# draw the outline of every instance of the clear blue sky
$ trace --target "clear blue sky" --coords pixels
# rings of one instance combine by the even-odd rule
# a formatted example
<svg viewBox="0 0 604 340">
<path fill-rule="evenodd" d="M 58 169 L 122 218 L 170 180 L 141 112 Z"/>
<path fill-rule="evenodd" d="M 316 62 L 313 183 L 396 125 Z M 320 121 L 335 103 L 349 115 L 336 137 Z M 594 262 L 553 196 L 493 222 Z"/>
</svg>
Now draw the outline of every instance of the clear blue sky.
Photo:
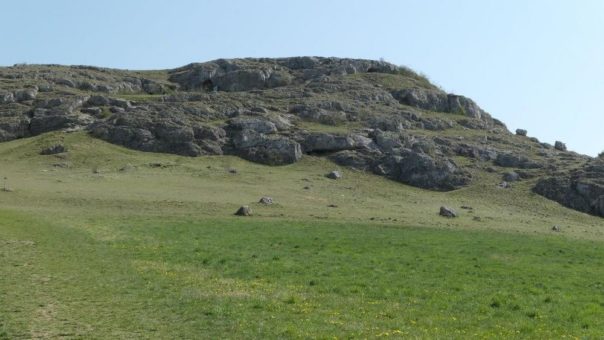
<svg viewBox="0 0 604 340">
<path fill-rule="evenodd" d="M 512 131 L 519 127 L 528 129 L 530 135 L 551 143 L 558 139 L 566 142 L 571 149 L 592 155 L 604 150 L 604 1 L 600 0 L 475 0 L 321 1 L 313 0 L 297 1 L 109 0 L 101 1 L 73 0 L 3 1 L 0 25 L 0 66 L 23 62 L 34 63 L 84 64 L 131 69 L 171 68 L 193 62 L 225 57 L 274 57 L 308 55 L 371 58 L 383 58 L 394 63 L 407 65 L 426 74 L 446 90 L 471 97 L 485 109 L 505 122 Z"/>
</svg>

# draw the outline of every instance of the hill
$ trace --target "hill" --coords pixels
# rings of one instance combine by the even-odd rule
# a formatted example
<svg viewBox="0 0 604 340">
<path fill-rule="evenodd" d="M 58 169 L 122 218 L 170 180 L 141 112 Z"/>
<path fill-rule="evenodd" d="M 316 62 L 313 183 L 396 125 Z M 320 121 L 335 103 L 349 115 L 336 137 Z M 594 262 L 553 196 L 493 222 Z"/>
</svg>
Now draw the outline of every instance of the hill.
<svg viewBox="0 0 604 340">
<path fill-rule="evenodd" d="M 29 338 L 214 338 L 228 335 L 237 338 L 364 337 L 445 337 L 449 338 L 510 337 L 518 338 L 599 337 L 603 334 L 601 289 L 604 231 L 600 218 L 573 211 L 531 192 L 532 180 L 524 180 L 505 190 L 492 185 L 500 179 L 498 173 L 478 172 L 469 187 L 447 192 L 433 191 L 400 184 L 378 175 L 341 167 L 323 156 L 307 155 L 294 164 L 276 167 L 250 162 L 235 156 L 191 157 L 131 150 L 94 138 L 84 131 L 68 133 L 59 131 L 0 144 L 1 172 L 10 191 L 0 191 L 0 339 Z M 441 204 L 457 210 L 460 216 L 453 219 L 438 216 Z M 65 146 L 66 152 L 42 156 L 39 151 L 58 144 Z M 251 218 L 232 215 L 242 203 L 252 208 Z M 323 175 L 337 168 L 344 176 L 337 181 Z M 273 197 L 270 206 L 257 202 L 261 196 Z M 550 230 L 554 224 L 560 226 L 560 233 Z"/>
<path fill-rule="evenodd" d="M 479 173 L 487 171 L 498 173 L 505 178 L 492 184 L 505 187 L 517 179 L 541 179 L 534 191 L 569 207 L 600 216 L 604 215 L 602 178 L 603 170 L 602 161 L 567 151 L 563 143 L 557 142 L 555 146 L 527 137 L 524 130 L 513 136 L 501 121 L 493 118 L 469 98 L 444 92 L 411 70 L 380 61 L 309 57 L 275 59 L 234 59 L 192 64 L 174 70 L 154 71 L 125 71 L 83 66 L 23 65 L 0 69 L 0 140 L 5 141 L 63 129 L 88 131 L 92 136 L 137 150 L 193 156 L 228 154 L 263 164 L 280 165 L 295 163 L 305 155 L 322 155 L 341 165 L 373 173 L 421 188 L 446 191 L 468 186 Z"/>
<path fill-rule="evenodd" d="M 304 57 L 297 58 L 219 60 L 160 71 L 123 71 L 82 66 L 22 65 L 0 69 L 0 248 L 0 338 L 381 338 L 601 338 L 604 334 L 602 284 L 604 158 L 592 158 L 528 137 L 526 131 L 512 132 L 467 97 L 446 93 L 409 69 L 379 61 Z M 441 206 L 456 211 L 455 219 L 438 215 Z M 240 206 L 249 206 L 252 216 L 234 216 Z"/>
</svg>

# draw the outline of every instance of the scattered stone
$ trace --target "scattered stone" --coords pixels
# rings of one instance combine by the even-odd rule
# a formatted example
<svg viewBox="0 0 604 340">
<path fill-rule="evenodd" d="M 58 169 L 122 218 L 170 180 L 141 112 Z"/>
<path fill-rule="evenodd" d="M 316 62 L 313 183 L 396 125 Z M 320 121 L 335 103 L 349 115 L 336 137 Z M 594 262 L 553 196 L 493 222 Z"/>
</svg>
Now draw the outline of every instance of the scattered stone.
<svg viewBox="0 0 604 340">
<path fill-rule="evenodd" d="M 511 171 L 513 172 L 508 172 L 503 174 L 503 180 L 507 182 L 514 182 L 520 180 L 520 176 L 518 173 Z"/>
<path fill-rule="evenodd" d="M 240 216 L 250 216 L 252 215 L 252 211 L 250 207 L 248 206 L 242 206 L 236 211 L 235 215 Z"/>
<path fill-rule="evenodd" d="M 473 219 L 473 221 L 478 221 L 478 222 L 482 221 L 481 217 L 477 216 L 474 216 Z"/>
<path fill-rule="evenodd" d="M 136 168 L 133 165 L 128 163 L 121 167 L 119 169 L 120 172 L 128 172 L 133 170 Z"/>
<path fill-rule="evenodd" d="M 335 208 L 339 207 L 338 206 L 334 204 L 330 204 L 326 207 Z"/>
<path fill-rule="evenodd" d="M 556 150 L 563 151 L 567 151 L 567 147 L 564 143 L 560 141 L 556 141 L 554 145 L 554 147 Z"/>
<path fill-rule="evenodd" d="M 55 144 L 40 151 L 40 154 L 43 155 L 52 155 L 66 152 L 67 151 L 64 145 L 60 144 Z"/>
<path fill-rule="evenodd" d="M 461 209 L 469 210 L 473 210 L 473 207 L 464 205 L 460 207 L 462 208 Z"/>
<path fill-rule="evenodd" d="M 551 228 L 552 231 L 557 232 L 561 232 L 561 228 L 559 226 L 555 225 Z"/>
<path fill-rule="evenodd" d="M 302 188 L 305 190 L 309 190 L 312 188 L 310 186 L 306 186 Z"/>
<path fill-rule="evenodd" d="M 239 171 L 235 168 L 231 168 L 233 167 L 229 168 L 228 167 L 227 171 L 232 174 L 237 174 L 238 172 Z"/>
<path fill-rule="evenodd" d="M 456 211 L 451 208 L 445 206 L 441 206 L 440 209 L 439 215 L 445 217 L 449 218 L 453 218 L 458 216 L 456 212 Z"/>
<path fill-rule="evenodd" d="M 342 175 L 339 171 L 335 170 L 333 171 L 332 171 L 326 175 L 327 178 L 335 180 L 343 178 L 342 177 Z"/>
<path fill-rule="evenodd" d="M 516 135 L 523 136 L 527 136 L 527 130 L 523 129 L 517 129 L 516 131 Z"/>
<path fill-rule="evenodd" d="M 265 196 L 259 200 L 259 203 L 267 205 L 269 205 L 273 204 L 273 199 L 271 197 Z"/>
<path fill-rule="evenodd" d="M 497 185 L 498 188 L 503 189 L 507 189 L 511 188 L 511 186 L 507 181 L 503 181 Z"/>
</svg>

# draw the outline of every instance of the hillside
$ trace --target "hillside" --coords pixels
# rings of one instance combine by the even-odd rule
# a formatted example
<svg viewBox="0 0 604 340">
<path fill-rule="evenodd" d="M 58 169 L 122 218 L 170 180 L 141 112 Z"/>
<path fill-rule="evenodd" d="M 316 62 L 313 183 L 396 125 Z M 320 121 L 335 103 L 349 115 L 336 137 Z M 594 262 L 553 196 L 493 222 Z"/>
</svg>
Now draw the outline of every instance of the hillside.
<svg viewBox="0 0 604 340">
<path fill-rule="evenodd" d="M 281 165 L 298 162 L 304 155 L 321 155 L 343 166 L 373 173 L 420 188 L 447 191 L 469 186 L 484 172 L 498 173 L 502 178 L 493 180 L 492 186 L 508 187 L 518 180 L 541 179 L 534 191 L 575 209 L 597 215 L 604 216 L 602 176 L 604 169 L 601 161 L 567 151 L 563 143 L 552 145 L 527 137 L 525 131 L 512 135 L 503 123 L 493 118 L 469 98 L 444 92 L 411 70 L 380 61 L 308 57 L 275 59 L 249 59 L 219 60 L 160 71 L 125 71 L 83 66 L 23 65 L 0 69 L 0 140 L 4 141 L 33 136 L 56 130 L 85 130 L 93 136 L 115 144 L 142 151 L 171 153 L 189 156 L 218 155 L 235 155 L 260 164 Z"/>
<path fill-rule="evenodd" d="M 298 58 L 219 60 L 160 71 L 125 71 L 82 66 L 28 65 L 0 68 L 0 302 L 0 340 L 29 338 L 170 339 L 225 338 L 248 339 L 299 338 L 601 338 L 604 334 L 603 264 L 604 158 L 592 158 L 528 137 L 525 131 L 512 132 L 467 97 L 446 93 L 409 69 L 379 61 L 302 57 Z M 438 215 L 443 205 L 457 212 L 455 219 Z M 242 205 L 252 210 L 251 217 L 234 215 Z"/>
<path fill-rule="evenodd" d="M 523 180 L 505 190 L 492 185 L 501 179 L 499 173 L 477 172 L 469 186 L 448 192 L 427 190 L 397 183 L 378 175 L 342 167 L 319 155 L 307 155 L 295 163 L 278 167 L 254 163 L 235 156 L 192 157 L 132 150 L 96 139 L 84 131 L 69 133 L 59 131 L 0 144 L 0 164 L 8 191 L 0 191 L 0 339 L 41 338 L 231 338 L 322 338 L 326 337 L 519 338 L 602 337 L 604 331 L 601 289 L 604 231 L 600 218 L 573 211 L 531 192 L 534 180 Z M 457 210 L 460 216 L 451 220 L 437 215 L 441 204 Z M 39 151 L 60 143 L 68 151 L 53 155 L 41 155 Z M 232 214 L 244 203 L 252 208 L 252 217 L 237 217 Z M 330 180 L 323 175 L 336 168 L 344 174 L 340 180 Z M 261 196 L 272 196 L 272 205 L 258 203 Z M 553 225 L 561 226 L 560 232 L 551 231 Z"/>
</svg>

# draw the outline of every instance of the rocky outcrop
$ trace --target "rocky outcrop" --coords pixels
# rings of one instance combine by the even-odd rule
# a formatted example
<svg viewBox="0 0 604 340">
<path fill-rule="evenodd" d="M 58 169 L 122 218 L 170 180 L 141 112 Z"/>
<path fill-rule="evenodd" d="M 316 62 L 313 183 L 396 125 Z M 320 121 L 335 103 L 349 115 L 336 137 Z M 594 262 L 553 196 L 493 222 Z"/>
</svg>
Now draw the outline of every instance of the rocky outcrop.
<svg viewBox="0 0 604 340">
<path fill-rule="evenodd" d="M 392 93 L 393 97 L 403 104 L 426 110 L 433 111 L 460 114 L 481 120 L 491 120 L 491 117 L 474 102 L 470 99 L 462 96 L 452 94 L 448 94 L 442 91 L 435 89 L 416 88 L 412 88 L 397 90 Z"/>
<path fill-rule="evenodd" d="M 593 159 L 580 169 L 567 173 L 558 174 L 551 177 L 539 180 L 533 190 L 537 193 L 570 208 L 591 214 L 604 217 L 604 159 Z"/>
<path fill-rule="evenodd" d="M 170 72 L 170 80 L 177 83 L 184 89 L 190 90 L 223 91 L 231 92 L 264 89 L 286 86 L 296 81 L 305 80 L 327 75 L 341 75 L 371 72 L 394 73 L 400 68 L 388 63 L 377 61 L 353 59 L 307 57 L 300 57 L 296 58 L 268 59 L 220 59 L 204 63 L 197 63 L 188 65 Z"/>
<path fill-rule="evenodd" d="M 524 169 L 531 169 L 542 168 L 543 164 L 532 160 L 525 156 L 512 153 L 500 153 L 495 160 L 495 164 L 504 167 L 512 167 Z"/>
<path fill-rule="evenodd" d="M 178 69 L 145 73 L 78 66 L 69 67 L 46 65 L 0 68 L 0 142 L 57 130 L 85 129 L 95 137 L 136 150 L 193 156 L 214 155 L 235 155 L 254 162 L 269 165 L 286 165 L 299 161 L 304 154 L 327 158 L 343 166 L 373 173 L 413 186 L 435 190 L 454 190 L 471 182 L 470 171 L 483 171 L 491 160 L 501 167 L 511 167 L 520 178 L 538 177 L 559 167 L 575 164 L 583 159 L 570 152 L 555 152 L 553 147 L 532 139 L 513 137 L 503 124 L 490 116 L 469 98 L 445 93 L 411 70 L 381 61 L 335 58 L 298 57 L 271 59 L 225 59 L 187 65 Z M 598 182 L 581 179 L 580 184 L 589 183 L 589 189 L 576 189 L 590 200 L 588 205 L 597 207 L 601 203 L 585 192 L 597 192 Z M 505 177 L 506 182 L 514 182 L 512 177 Z M 456 163 L 457 156 L 467 158 Z M 493 173 L 502 170 L 491 167 Z"/>
</svg>

